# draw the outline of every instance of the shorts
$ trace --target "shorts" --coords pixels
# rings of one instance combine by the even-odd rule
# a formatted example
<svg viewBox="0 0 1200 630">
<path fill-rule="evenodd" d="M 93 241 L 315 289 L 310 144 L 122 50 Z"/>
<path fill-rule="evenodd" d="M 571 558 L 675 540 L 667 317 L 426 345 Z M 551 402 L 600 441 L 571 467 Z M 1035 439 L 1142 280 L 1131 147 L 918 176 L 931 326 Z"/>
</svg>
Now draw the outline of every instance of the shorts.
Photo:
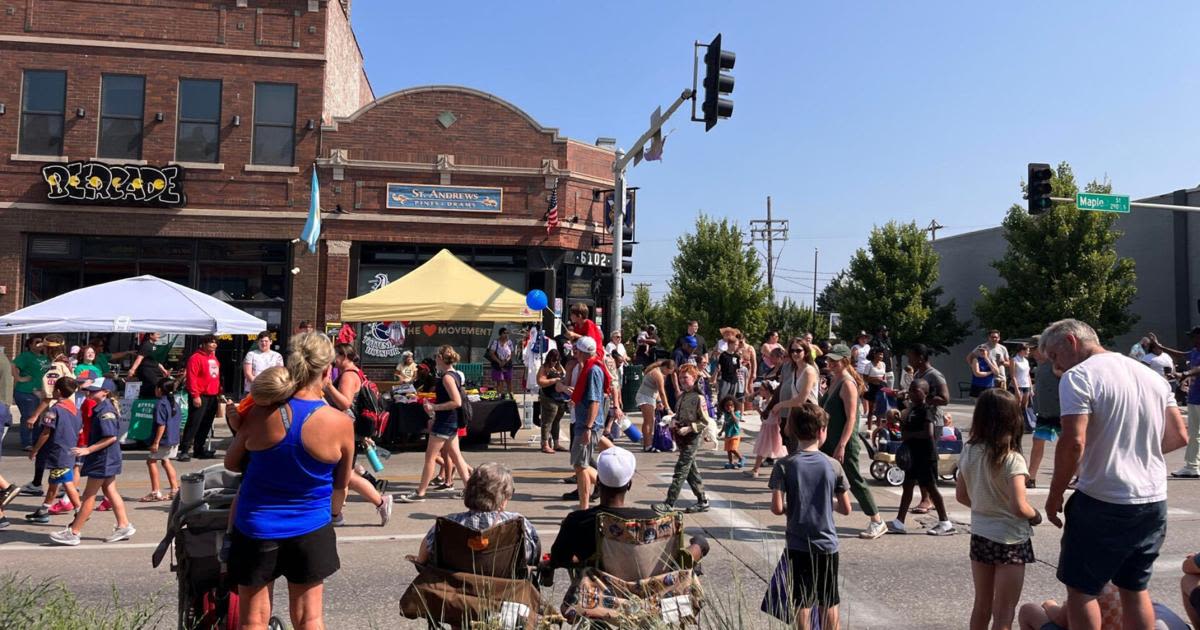
<svg viewBox="0 0 1200 630">
<path fill-rule="evenodd" d="M 74 470 L 72 466 L 67 468 L 52 468 L 47 471 L 49 484 L 61 484 L 73 482 L 75 479 Z"/>
<path fill-rule="evenodd" d="M 1017 544 L 1005 544 L 993 541 L 982 536 L 972 534 L 970 541 L 970 560 L 984 564 L 996 566 L 1001 565 L 1015 565 L 1032 564 L 1035 560 L 1031 539 Z"/>
<path fill-rule="evenodd" d="M 652 395 L 648 396 L 639 392 L 635 394 L 635 402 L 638 407 L 648 405 L 654 407 L 657 405 L 657 395 Z"/>
<path fill-rule="evenodd" d="M 736 401 L 739 397 L 739 388 L 737 382 L 729 382 L 722 380 L 718 380 L 718 393 L 717 400 L 718 404 L 727 397 L 732 398 Z"/>
<path fill-rule="evenodd" d="M 724 440 L 724 450 L 728 452 L 736 451 L 739 449 L 741 438 L 739 435 L 734 437 L 726 437 Z"/>
<path fill-rule="evenodd" d="M 1138 592 L 1146 590 L 1155 561 L 1158 557 L 1166 532 L 1166 501 L 1145 504 L 1121 505 L 1097 500 L 1077 490 L 1067 502 L 1064 509 L 1065 523 L 1062 536 L 1057 579 L 1065 585 L 1091 596 L 1098 596 L 1109 580 L 1120 589 Z"/>
<path fill-rule="evenodd" d="M 810 552 L 787 549 L 787 555 L 792 576 L 792 602 L 795 607 L 808 609 L 817 606 L 828 608 L 836 606 L 840 603 L 839 584 L 839 556 L 838 552 L 830 553 Z"/>
<path fill-rule="evenodd" d="M 491 369 L 491 377 L 494 382 L 511 382 L 513 377 L 513 370 L 510 366 L 505 368 L 495 369 Z"/>
<path fill-rule="evenodd" d="M 332 524 L 326 524 L 315 531 L 295 537 L 273 540 L 256 539 L 245 535 L 235 528 L 231 534 L 231 544 L 228 567 L 230 578 L 236 585 L 254 587 L 268 584 L 282 576 L 291 584 L 310 584 L 323 581 L 340 569 L 335 533 Z"/>
<path fill-rule="evenodd" d="M 570 450 L 570 463 L 573 468 L 580 468 L 595 467 L 598 444 L 602 429 L 598 421 L 592 428 L 592 438 L 587 445 L 583 444 L 582 436 L 585 430 L 582 423 L 572 424 L 573 439 Z"/>
<path fill-rule="evenodd" d="M 430 436 L 446 440 L 449 440 L 457 436 L 459 429 L 457 425 L 457 419 L 452 416 L 446 419 L 435 419 L 430 431 Z"/>
<path fill-rule="evenodd" d="M 970 388 L 969 396 L 972 398 L 978 398 L 982 393 L 986 391 L 994 388 L 994 386 L 984 386 L 980 385 L 972 384 Z"/>
<path fill-rule="evenodd" d="M 932 443 L 927 440 L 912 440 L 903 444 L 907 446 L 911 459 L 910 468 L 905 470 L 906 480 L 911 478 L 916 484 L 924 486 L 936 485 L 938 474 L 937 476 L 938 463 Z"/>
<path fill-rule="evenodd" d="M 1059 416 L 1044 416 L 1038 415 L 1036 422 L 1036 427 L 1033 433 L 1033 438 L 1043 441 L 1052 442 L 1056 441 L 1061 432 L 1061 421 Z"/>
<path fill-rule="evenodd" d="M 156 452 L 148 452 L 148 460 L 153 461 L 160 461 L 175 458 L 178 454 L 179 446 L 177 445 L 166 446 L 160 445 Z"/>
</svg>

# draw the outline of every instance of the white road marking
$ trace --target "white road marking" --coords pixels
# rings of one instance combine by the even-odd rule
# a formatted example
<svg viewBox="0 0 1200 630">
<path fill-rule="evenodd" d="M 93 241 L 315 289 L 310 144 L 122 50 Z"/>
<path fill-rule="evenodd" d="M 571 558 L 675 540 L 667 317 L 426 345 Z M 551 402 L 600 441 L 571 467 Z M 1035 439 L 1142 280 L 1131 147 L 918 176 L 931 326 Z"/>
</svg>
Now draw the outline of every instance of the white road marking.
<svg viewBox="0 0 1200 630">
<path fill-rule="evenodd" d="M 42 545 L 23 543 L 0 544 L 0 554 L 7 552 L 36 551 L 110 551 L 153 549 L 157 548 L 158 542 L 137 543 L 125 542 L 106 544 L 98 540 L 92 541 L 85 538 L 85 542 L 76 547 L 63 546 L 51 544 L 47 535 L 47 543 Z M 337 539 L 339 544 L 352 544 L 391 541 L 405 541 L 420 540 L 424 538 L 425 534 L 381 534 L 377 535 L 338 535 Z M 539 528 L 538 532 L 543 541 L 551 541 L 557 536 L 558 528 Z"/>
</svg>

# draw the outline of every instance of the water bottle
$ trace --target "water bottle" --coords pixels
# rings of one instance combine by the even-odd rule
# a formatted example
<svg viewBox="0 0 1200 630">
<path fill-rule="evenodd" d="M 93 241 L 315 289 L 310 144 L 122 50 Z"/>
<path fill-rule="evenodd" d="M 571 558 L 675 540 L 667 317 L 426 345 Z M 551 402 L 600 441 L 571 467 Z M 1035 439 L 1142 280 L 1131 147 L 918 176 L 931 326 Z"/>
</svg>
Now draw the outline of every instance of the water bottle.
<svg viewBox="0 0 1200 630">
<path fill-rule="evenodd" d="M 384 466 L 376 451 L 375 446 L 368 446 L 366 450 L 366 454 L 373 471 L 377 473 L 383 471 Z"/>
</svg>

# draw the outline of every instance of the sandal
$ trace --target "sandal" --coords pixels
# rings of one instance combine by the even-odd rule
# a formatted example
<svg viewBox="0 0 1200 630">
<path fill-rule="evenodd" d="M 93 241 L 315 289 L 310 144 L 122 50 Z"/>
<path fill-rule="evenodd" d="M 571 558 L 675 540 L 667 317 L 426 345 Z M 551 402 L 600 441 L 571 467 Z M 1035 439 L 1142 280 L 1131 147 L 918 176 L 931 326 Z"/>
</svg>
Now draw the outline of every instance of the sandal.
<svg viewBox="0 0 1200 630">
<path fill-rule="evenodd" d="M 157 493 L 151 493 L 141 497 L 138 501 L 141 503 L 146 503 L 159 502 L 164 500 L 164 498 L 161 494 Z"/>
<path fill-rule="evenodd" d="M 929 513 L 930 508 L 920 506 L 916 506 L 910 510 L 911 513 L 916 514 L 925 514 Z"/>
</svg>

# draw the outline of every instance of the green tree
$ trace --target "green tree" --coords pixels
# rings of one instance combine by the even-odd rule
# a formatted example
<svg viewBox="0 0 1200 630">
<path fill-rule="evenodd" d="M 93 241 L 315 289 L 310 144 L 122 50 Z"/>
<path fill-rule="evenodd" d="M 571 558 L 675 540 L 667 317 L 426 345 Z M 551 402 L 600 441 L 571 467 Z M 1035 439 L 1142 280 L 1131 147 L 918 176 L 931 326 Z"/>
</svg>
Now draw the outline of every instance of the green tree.
<svg viewBox="0 0 1200 630">
<path fill-rule="evenodd" d="M 1136 292 L 1134 260 L 1117 256 L 1115 245 L 1122 233 L 1113 229 L 1117 216 L 1111 213 L 1081 211 L 1072 203 L 1059 203 L 1040 216 L 1030 216 L 1020 204 L 1011 207 L 1002 225 L 1008 248 L 1004 256 L 992 264 L 1005 284 L 994 289 L 980 288 L 982 296 L 975 306 L 975 313 L 985 329 L 998 328 L 1007 336 L 1027 336 L 1038 333 L 1050 322 L 1069 317 L 1086 321 L 1094 327 L 1103 341 L 1108 342 L 1129 330 L 1139 317 L 1128 311 Z M 1067 162 L 1061 162 L 1051 182 L 1053 196 L 1074 198 L 1079 190 L 1072 170 Z M 1111 193 L 1111 183 L 1093 180 L 1085 186 L 1085 192 Z"/>
<path fill-rule="evenodd" d="M 786 343 L 790 339 L 801 335 L 806 332 L 812 332 L 816 340 L 824 339 L 828 333 L 828 319 L 824 316 L 818 316 L 814 326 L 811 309 L 799 305 L 789 297 L 785 297 L 781 302 L 771 303 L 768 310 L 767 321 L 764 332 L 776 331 L 780 333 L 781 343 Z M 751 341 L 757 342 L 758 338 Z"/>
<path fill-rule="evenodd" d="M 669 291 L 665 298 L 660 331 L 667 338 L 684 327 L 684 322 L 694 319 L 699 322 L 701 332 L 709 339 L 716 339 L 718 328 L 726 326 L 738 327 L 752 341 L 761 336 L 765 330 L 770 301 L 769 292 L 763 280 L 763 268 L 757 253 L 746 242 L 743 232 L 727 219 L 716 220 L 701 214 L 696 221 L 694 232 L 680 237 L 677 241 L 678 252 L 672 262 L 673 276 L 668 283 Z"/>
<path fill-rule="evenodd" d="M 635 341 L 638 333 L 649 324 L 662 325 L 662 306 L 653 300 L 648 285 L 638 283 L 635 287 L 631 305 L 622 307 L 622 333 L 627 344 Z"/>
<path fill-rule="evenodd" d="M 901 224 L 894 221 L 873 229 L 869 237 L 867 249 L 859 249 L 852 258 L 845 274 L 837 277 L 826 288 L 823 307 L 841 314 L 841 326 L 834 331 L 843 339 L 852 339 L 859 330 L 873 332 L 881 325 L 888 325 L 894 349 L 899 351 L 914 343 L 924 343 L 940 353 L 964 338 L 968 326 L 955 317 L 955 301 L 939 305 L 942 289 L 938 284 L 938 257 L 922 230 L 914 223 Z"/>
</svg>

